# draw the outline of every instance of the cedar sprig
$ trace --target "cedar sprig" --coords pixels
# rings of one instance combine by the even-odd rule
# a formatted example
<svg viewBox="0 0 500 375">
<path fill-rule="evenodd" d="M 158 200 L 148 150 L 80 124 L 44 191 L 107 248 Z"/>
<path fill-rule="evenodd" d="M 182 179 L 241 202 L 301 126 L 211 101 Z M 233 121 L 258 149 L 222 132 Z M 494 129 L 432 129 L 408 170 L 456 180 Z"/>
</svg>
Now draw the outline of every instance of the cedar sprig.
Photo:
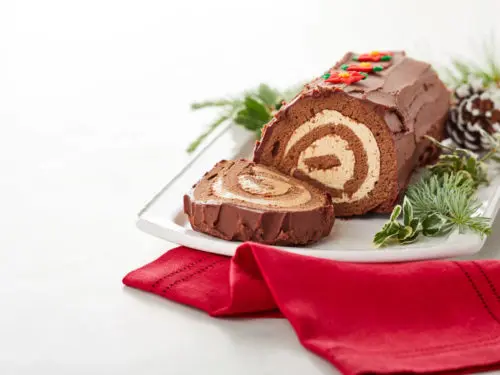
<svg viewBox="0 0 500 375">
<path fill-rule="evenodd" d="M 282 92 L 265 84 L 261 84 L 254 90 L 244 92 L 239 98 L 211 100 L 202 102 L 193 103 L 191 106 L 192 110 L 197 110 L 207 108 L 219 108 L 221 111 L 218 117 L 209 125 L 205 131 L 201 134 L 188 146 L 187 151 L 192 152 L 216 129 L 221 125 L 229 121 L 231 121 L 255 133 L 256 138 L 260 138 L 263 126 L 270 121 L 275 112 L 280 109 L 284 102 L 291 100 L 300 90 L 302 86 L 295 86 Z"/>
</svg>

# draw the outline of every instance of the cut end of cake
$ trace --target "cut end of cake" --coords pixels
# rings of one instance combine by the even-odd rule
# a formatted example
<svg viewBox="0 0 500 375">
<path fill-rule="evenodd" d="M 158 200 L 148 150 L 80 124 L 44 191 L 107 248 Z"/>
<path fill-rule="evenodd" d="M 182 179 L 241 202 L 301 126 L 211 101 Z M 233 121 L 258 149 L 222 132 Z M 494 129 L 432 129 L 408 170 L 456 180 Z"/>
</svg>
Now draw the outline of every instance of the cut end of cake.
<svg viewBox="0 0 500 375">
<path fill-rule="evenodd" d="M 241 159 L 234 161 L 220 161 L 208 172 L 202 178 L 184 198 L 184 211 L 188 216 L 193 229 L 226 240 L 251 241 L 268 244 L 285 245 L 303 245 L 315 242 L 329 234 L 334 222 L 334 211 L 329 195 L 305 182 L 283 174 L 272 168 Z"/>
</svg>

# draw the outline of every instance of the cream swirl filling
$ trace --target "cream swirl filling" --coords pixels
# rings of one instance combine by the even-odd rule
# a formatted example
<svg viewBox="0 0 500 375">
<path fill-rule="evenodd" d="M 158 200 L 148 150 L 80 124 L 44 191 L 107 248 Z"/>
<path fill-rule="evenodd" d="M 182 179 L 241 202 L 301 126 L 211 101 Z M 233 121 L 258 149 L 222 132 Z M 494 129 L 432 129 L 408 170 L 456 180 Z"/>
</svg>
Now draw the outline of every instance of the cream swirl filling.
<svg viewBox="0 0 500 375">
<path fill-rule="evenodd" d="M 242 174 L 237 177 L 237 188 L 242 190 L 241 194 L 236 190 L 231 190 L 226 187 L 222 178 L 218 177 L 212 184 L 212 190 L 214 194 L 221 198 L 238 201 L 255 205 L 281 207 L 281 208 L 296 207 L 305 204 L 311 200 L 311 193 L 303 186 L 298 184 L 294 185 L 287 182 L 284 177 L 267 170 L 258 167 L 254 168 L 256 175 Z"/>
<path fill-rule="evenodd" d="M 314 141 L 300 153 L 296 168 L 304 174 L 330 188 L 342 190 L 346 182 L 354 177 L 355 163 L 354 150 L 352 150 L 348 141 L 337 135 L 326 135 Z M 366 177 L 357 190 L 352 194 L 343 193 L 342 196 L 331 198 L 335 203 L 354 202 L 361 199 L 373 190 L 380 174 L 380 151 L 373 133 L 365 124 L 357 122 L 335 110 L 323 110 L 294 130 L 285 147 L 285 158 L 294 145 L 315 129 L 324 126 L 334 127 L 340 125 L 345 126 L 351 130 L 360 141 L 366 153 L 368 169 Z M 304 162 L 309 158 L 316 157 L 325 155 L 334 155 L 340 160 L 340 164 L 331 168 L 311 170 Z"/>
<path fill-rule="evenodd" d="M 342 190 L 345 184 L 352 176 L 352 171 L 354 170 L 355 160 L 354 153 L 349 149 L 349 145 L 347 141 L 336 135 L 328 135 L 315 141 L 308 147 L 300 153 L 297 168 L 312 178 L 323 183 L 325 185 L 333 188 Z M 340 165 L 329 169 L 318 169 L 312 170 L 306 165 L 306 161 L 314 157 L 332 155 L 337 156 Z"/>
<path fill-rule="evenodd" d="M 242 190 L 246 191 L 248 193 L 257 195 L 274 196 L 279 196 L 287 193 L 292 187 L 291 185 L 283 181 L 269 179 L 267 176 L 258 176 L 240 175 L 238 178 L 238 183 Z"/>
</svg>

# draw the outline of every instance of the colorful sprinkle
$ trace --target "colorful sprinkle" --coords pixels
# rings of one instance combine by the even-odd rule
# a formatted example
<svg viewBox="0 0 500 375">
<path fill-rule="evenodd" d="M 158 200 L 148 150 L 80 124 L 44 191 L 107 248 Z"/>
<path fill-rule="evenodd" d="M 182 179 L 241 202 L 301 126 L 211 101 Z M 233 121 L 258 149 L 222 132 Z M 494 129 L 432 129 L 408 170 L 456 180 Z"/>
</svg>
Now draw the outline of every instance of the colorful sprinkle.
<svg viewBox="0 0 500 375">
<path fill-rule="evenodd" d="M 368 73 L 373 72 L 378 72 L 383 70 L 383 67 L 379 65 L 372 65 L 371 63 L 367 62 L 362 62 L 358 64 L 343 64 L 341 67 L 342 70 L 351 71 L 355 71 Z"/>
<path fill-rule="evenodd" d="M 326 79 L 325 78 L 325 82 L 333 83 L 334 84 L 343 83 L 349 85 L 365 79 L 368 75 L 366 73 L 356 72 L 358 71 L 348 72 L 345 71 L 341 72 L 331 72 L 330 76 Z"/>
<path fill-rule="evenodd" d="M 371 51 L 373 52 L 363 54 L 356 56 L 353 57 L 353 60 L 363 62 L 373 62 L 386 61 L 390 61 L 392 58 L 393 53 L 391 52 L 386 51 L 382 52 L 378 51 Z"/>
</svg>

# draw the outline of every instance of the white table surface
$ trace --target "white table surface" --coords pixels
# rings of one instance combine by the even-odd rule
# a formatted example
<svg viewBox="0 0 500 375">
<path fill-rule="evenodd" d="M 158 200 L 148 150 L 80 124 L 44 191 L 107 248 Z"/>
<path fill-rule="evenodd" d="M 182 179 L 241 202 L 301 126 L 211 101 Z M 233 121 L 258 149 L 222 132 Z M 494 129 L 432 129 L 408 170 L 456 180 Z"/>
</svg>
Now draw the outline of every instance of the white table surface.
<svg viewBox="0 0 500 375">
<path fill-rule="evenodd" d="M 306 2 L 274 1 L 152 1 L 98 0 L 74 1 L 18 1 L 0 1 L 0 374 L 123 374 L 306 374 L 310 375 L 335 373 L 331 365 L 302 349 L 286 320 L 233 321 L 209 318 L 200 312 L 121 286 L 121 278 L 129 271 L 152 260 L 174 245 L 147 236 L 134 228 L 135 214 L 187 159 L 184 148 L 213 116 L 212 112 L 194 114 L 189 111 L 190 101 L 239 91 L 265 81 L 281 87 L 319 74 L 346 50 L 370 50 L 374 48 L 409 48 L 415 55 L 441 62 L 448 53 L 472 55 L 473 43 L 491 32 L 498 34 L 494 27 L 500 8 L 498 1 L 428 1 L 356 2 L 311 0 Z M 499 223 L 480 256 L 498 259 Z"/>
</svg>

